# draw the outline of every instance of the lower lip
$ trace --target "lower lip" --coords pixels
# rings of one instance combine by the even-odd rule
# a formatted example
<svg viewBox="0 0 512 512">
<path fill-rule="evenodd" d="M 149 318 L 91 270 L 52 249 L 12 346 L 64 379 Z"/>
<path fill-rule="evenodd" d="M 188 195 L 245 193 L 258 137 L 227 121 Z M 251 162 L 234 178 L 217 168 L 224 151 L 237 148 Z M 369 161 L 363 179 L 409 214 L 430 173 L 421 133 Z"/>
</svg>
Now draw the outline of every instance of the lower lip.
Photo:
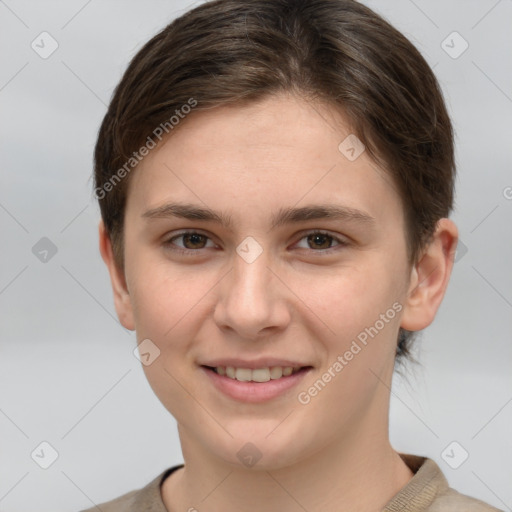
<svg viewBox="0 0 512 512">
<path fill-rule="evenodd" d="M 205 367 L 201 366 L 200 368 L 211 380 L 218 390 L 233 399 L 243 402 L 254 403 L 258 403 L 270 400 L 285 393 L 297 385 L 312 368 L 310 367 L 304 368 L 295 373 L 288 376 L 260 383 L 256 382 L 244 382 L 217 374 L 216 372 Z"/>
</svg>

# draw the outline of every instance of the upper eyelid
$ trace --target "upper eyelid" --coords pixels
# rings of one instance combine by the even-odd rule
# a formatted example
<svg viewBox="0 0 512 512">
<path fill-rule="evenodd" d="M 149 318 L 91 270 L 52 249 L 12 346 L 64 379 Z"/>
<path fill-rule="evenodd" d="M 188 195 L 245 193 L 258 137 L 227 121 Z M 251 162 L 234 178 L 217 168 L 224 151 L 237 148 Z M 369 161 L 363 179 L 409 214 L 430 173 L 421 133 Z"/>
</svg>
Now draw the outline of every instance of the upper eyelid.
<svg viewBox="0 0 512 512">
<path fill-rule="evenodd" d="M 208 234 L 200 230 L 196 229 L 189 229 L 172 235 L 172 236 L 167 237 L 166 236 L 164 242 L 168 243 L 177 238 L 179 238 L 188 234 L 198 234 L 203 236 L 207 238 L 213 242 L 216 243 L 214 239 Z"/>
</svg>

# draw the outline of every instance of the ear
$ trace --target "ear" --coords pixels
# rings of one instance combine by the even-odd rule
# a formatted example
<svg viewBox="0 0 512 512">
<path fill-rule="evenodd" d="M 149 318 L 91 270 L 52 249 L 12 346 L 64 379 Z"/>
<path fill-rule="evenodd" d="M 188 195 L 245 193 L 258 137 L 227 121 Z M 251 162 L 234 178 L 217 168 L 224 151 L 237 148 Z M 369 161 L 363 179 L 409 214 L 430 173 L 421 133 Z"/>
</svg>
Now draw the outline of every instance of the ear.
<svg viewBox="0 0 512 512">
<path fill-rule="evenodd" d="M 420 257 L 411 270 L 410 283 L 400 326 L 411 331 L 420 331 L 432 323 L 446 291 L 453 266 L 458 238 L 458 231 L 456 226 L 450 219 L 444 218 L 438 221 L 436 230 L 429 245 L 425 248 Z"/>
<path fill-rule="evenodd" d="M 99 248 L 102 258 L 108 269 L 112 286 L 115 306 L 119 320 L 126 329 L 135 330 L 135 326 L 132 306 L 124 274 L 118 267 L 115 261 L 111 242 L 102 220 L 99 222 Z"/>
</svg>

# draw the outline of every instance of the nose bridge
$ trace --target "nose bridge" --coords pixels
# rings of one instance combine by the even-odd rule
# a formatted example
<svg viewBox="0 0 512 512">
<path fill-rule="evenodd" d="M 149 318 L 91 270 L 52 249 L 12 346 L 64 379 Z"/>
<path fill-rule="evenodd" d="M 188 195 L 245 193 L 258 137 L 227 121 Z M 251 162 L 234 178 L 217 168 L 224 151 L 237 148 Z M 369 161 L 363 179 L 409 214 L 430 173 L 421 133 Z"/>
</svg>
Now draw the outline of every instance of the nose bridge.
<svg viewBox="0 0 512 512">
<path fill-rule="evenodd" d="M 248 338 L 253 337 L 265 328 L 283 326 L 287 316 L 280 292 L 275 282 L 275 277 L 270 269 L 272 263 L 269 251 L 263 249 L 259 243 L 256 247 L 254 239 L 241 243 L 237 248 L 237 252 L 233 256 L 233 268 L 220 290 L 219 302 L 216 308 L 216 321 L 219 326 L 230 327 L 240 335 Z"/>
<path fill-rule="evenodd" d="M 240 244 L 233 262 L 233 269 L 230 286 L 230 296 L 243 304 L 247 305 L 252 304 L 252 307 L 262 309 L 262 306 L 270 300 L 269 294 L 271 290 L 271 280 L 272 274 L 269 269 L 270 264 L 269 251 L 263 250 L 256 252 L 255 248 L 248 243 L 249 249 L 246 253 L 247 245 Z"/>
</svg>

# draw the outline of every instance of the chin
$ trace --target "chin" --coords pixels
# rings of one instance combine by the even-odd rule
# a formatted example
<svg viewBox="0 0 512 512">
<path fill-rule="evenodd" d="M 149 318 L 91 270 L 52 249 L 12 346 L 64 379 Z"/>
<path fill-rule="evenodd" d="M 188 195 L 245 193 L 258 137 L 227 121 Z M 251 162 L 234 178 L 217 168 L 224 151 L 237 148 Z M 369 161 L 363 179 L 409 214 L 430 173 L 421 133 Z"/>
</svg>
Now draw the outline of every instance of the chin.
<svg viewBox="0 0 512 512">
<path fill-rule="evenodd" d="M 252 471 L 276 471 L 291 466 L 306 456 L 307 447 L 297 443 L 297 435 L 289 435 L 283 430 L 283 437 L 272 438 L 274 434 L 268 435 L 271 430 L 265 428 L 260 435 L 249 436 L 245 435 L 238 435 L 232 431 L 234 438 L 223 439 L 223 442 L 213 443 L 210 448 L 212 454 L 238 470 L 245 469 Z M 211 437 L 207 442 L 211 443 Z"/>
</svg>

